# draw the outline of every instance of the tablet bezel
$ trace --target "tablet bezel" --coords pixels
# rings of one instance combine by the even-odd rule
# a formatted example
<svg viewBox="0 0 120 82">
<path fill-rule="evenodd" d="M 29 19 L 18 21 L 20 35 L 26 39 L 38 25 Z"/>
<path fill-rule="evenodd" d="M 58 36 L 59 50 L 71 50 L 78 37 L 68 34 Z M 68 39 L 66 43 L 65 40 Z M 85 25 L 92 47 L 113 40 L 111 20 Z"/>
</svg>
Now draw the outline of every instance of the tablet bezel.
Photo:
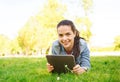
<svg viewBox="0 0 120 82">
<path fill-rule="evenodd" d="M 69 70 L 72 70 L 75 65 L 75 59 L 73 55 L 46 55 L 47 62 L 52 65 L 53 65 L 54 69 L 52 72 L 53 73 L 60 73 L 58 74 L 62 73 L 66 73 L 71 71 Z M 66 68 L 66 66 L 67 66 L 67 67 Z"/>
</svg>

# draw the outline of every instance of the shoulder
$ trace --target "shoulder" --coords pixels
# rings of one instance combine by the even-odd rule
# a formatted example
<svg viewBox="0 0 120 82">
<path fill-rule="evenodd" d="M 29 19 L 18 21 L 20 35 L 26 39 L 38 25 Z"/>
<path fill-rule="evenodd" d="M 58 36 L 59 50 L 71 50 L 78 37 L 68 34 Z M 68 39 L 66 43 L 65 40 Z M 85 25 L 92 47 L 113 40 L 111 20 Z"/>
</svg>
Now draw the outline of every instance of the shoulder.
<svg viewBox="0 0 120 82">
<path fill-rule="evenodd" d="M 87 43 L 84 39 L 80 39 L 80 44 L 81 52 L 83 52 L 85 50 L 89 51 L 89 49 Z"/>
<path fill-rule="evenodd" d="M 56 47 L 54 46 L 59 46 L 59 41 L 57 40 L 53 42 L 52 45 L 52 46 Z"/>
<path fill-rule="evenodd" d="M 87 44 L 85 40 L 84 39 L 80 39 L 80 45 L 82 46 Z"/>
<path fill-rule="evenodd" d="M 60 48 L 60 44 L 58 40 L 57 40 L 53 42 L 52 45 L 52 54 L 59 54 Z"/>
<path fill-rule="evenodd" d="M 52 45 L 52 49 L 59 49 L 60 48 L 60 44 L 58 40 L 57 40 L 53 42 Z"/>
</svg>

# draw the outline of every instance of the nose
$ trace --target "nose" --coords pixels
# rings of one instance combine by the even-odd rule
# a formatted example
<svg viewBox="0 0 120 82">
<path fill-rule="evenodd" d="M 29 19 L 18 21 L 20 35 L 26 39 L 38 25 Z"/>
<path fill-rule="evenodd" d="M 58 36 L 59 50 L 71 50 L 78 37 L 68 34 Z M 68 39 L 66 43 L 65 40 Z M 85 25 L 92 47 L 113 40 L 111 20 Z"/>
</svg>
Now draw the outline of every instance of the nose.
<svg viewBox="0 0 120 82">
<path fill-rule="evenodd" d="M 65 36 L 63 36 L 62 40 L 67 40 L 67 37 Z"/>
</svg>

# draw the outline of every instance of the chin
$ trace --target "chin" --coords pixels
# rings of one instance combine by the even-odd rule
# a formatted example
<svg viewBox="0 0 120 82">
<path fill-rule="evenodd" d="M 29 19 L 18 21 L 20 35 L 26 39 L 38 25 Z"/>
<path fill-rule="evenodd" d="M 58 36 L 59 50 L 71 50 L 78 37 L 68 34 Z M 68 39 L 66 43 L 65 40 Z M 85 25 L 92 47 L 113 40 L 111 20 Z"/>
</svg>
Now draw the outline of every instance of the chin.
<svg viewBox="0 0 120 82">
<path fill-rule="evenodd" d="M 69 48 L 69 45 L 65 45 L 64 48 Z"/>
</svg>

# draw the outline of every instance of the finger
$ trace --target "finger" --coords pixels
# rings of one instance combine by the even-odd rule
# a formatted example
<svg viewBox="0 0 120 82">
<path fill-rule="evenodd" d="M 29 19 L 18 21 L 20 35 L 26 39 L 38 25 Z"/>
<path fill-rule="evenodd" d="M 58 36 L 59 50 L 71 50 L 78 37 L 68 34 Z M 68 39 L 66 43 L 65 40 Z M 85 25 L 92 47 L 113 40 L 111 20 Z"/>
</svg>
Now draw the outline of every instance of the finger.
<svg viewBox="0 0 120 82">
<path fill-rule="evenodd" d="M 74 74 L 75 73 L 79 73 L 78 72 L 80 69 L 80 65 L 76 65 L 73 69 Z"/>
<path fill-rule="evenodd" d="M 48 67 L 48 72 L 50 72 L 55 68 L 51 67 L 49 69 Z"/>
<path fill-rule="evenodd" d="M 54 67 L 48 63 L 47 64 L 46 63 L 47 67 L 52 67 L 50 68 Z"/>
<path fill-rule="evenodd" d="M 77 74 L 81 74 L 85 72 L 85 70 L 84 69 L 80 67 L 80 68 L 73 70 L 73 73 Z"/>
<path fill-rule="evenodd" d="M 74 66 L 73 69 L 74 70 L 80 68 L 80 64 L 79 66 L 78 64 Z"/>
<path fill-rule="evenodd" d="M 81 69 L 79 68 L 75 69 L 72 71 L 75 72 L 75 73 L 79 71 Z"/>
<path fill-rule="evenodd" d="M 51 65 L 48 67 L 53 68 L 53 66 Z"/>
<path fill-rule="evenodd" d="M 53 69 L 53 66 L 49 64 L 47 64 L 47 67 L 51 69 L 52 67 Z"/>
<path fill-rule="evenodd" d="M 48 72 L 50 72 L 55 68 L 53 66 L 48 63 L 47 62 L 47 66 Z"/>
<path fill-rule="evenodd" d="M 46 63 L 46 65 L 51 65 L 48 63 Z"/>
</svg>

